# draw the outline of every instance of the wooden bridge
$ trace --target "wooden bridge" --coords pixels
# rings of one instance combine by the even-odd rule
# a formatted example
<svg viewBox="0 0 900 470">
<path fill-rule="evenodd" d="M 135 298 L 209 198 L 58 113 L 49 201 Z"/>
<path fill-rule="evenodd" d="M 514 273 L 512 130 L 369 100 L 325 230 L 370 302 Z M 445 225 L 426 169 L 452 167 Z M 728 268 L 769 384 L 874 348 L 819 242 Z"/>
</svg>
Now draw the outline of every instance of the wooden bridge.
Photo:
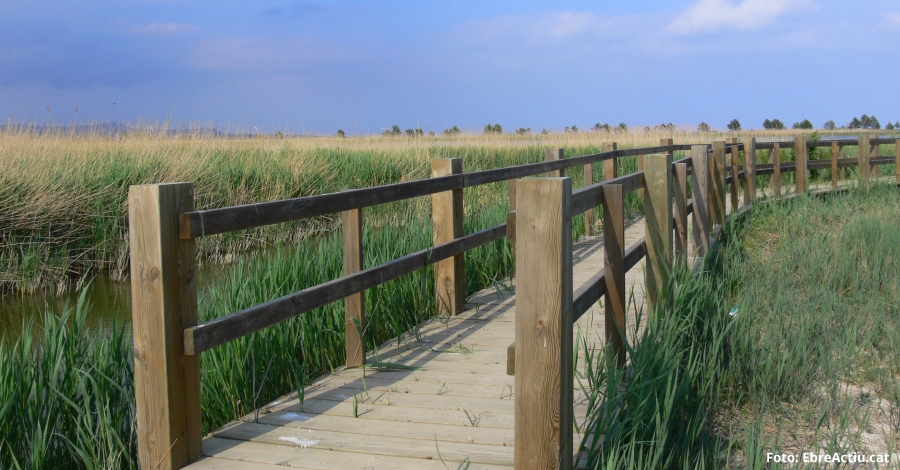
<svg viewBox="0 0 900 470">
<path fill-rule="evenodd" d="M 431 179 L 282 201 L 200 211 L 194 211 L 192 183 L 132 186 L 129 196 L 137 417 L 140 462 L 143 468 L 264 469 L 285 466 L 320 469 L 375 468 L 571 468 L 580 463 L 578 425 L 585 423 L 587 390 L 575 382 L 577 357 L 573 357 L 574 339 L 592 341 L 578 351 L 610 348 L 623 368 L 627 364 L 626 341 L 633 342 L 642 318 L 658 301 L 667 268 L 676 259 L 700 256 L 709 249 L 710 237 L 728 213 L 757 200 L 756 177 L 774 174 L 772 192 L 781 196 L 780 172 L 795 172 L 795 193 L 808 192 L 808 169 L 830 168 L 835 189 L 840 168 L 859 166 L 859 184 L 869 185 L 871 165 L 900 163 L 900 144 L 896 156 L 879 157 L 878 146 L 900 141 L 862 137 L 857 140 L 807 142 L 803 136 L 791 142 L 719 141 L 706 145 L 675 145 L 665 138 L 657 148 L 620 150 L 608 143 L 602 153 L 564 159 L 561 150 L 548 151 L 542 163 L 463 174 L 461 160 L 434 160 Z M 306 386 L 302 396 L 290 394 L 202 438 L 201 434 L 199 355 L 204 351 L 343 298 L 346 312 L 347 366 Z M 342 211 L 344 243 L 344 277 L 198 325 L 194 240 L 199 237 Z M 363 290 L 434 264 L 439 316 L 374 351 L 365 351 Z M 361 208 L 428 194 L 433 196 L 435 246 L 369 269 L 362 269 Z M 516 280 L 464 299 L 463 252 L 506 236 L 515 244 Z M 462 189 L 499 181 L 510 181 L 509 222 L 467 236 L 462 233 Z M 624 195 L 642 191 L 645 216 L 625 223 Z M 572 215 L 586 213 L 588 236 L 572 244 Z M 618 177 L 617 160 L 637 155 L 640 171 Z M 584 187 L 574 191 L 564 169 L 584 165 Z M 831 160 L 807 160 L 809 147 L 831 148 Z M 602 206 L 602 236 L 592 236 L 594 207 Z M 593 184 L 592 164 L 602 162 L 607 180 Z M 779 162 L 783 148 L 795 148 L 795 162 Z M 840 158 L 847 146 L 859 146 L 859 158 Z M 769 165 L 755 163 L 760 150 L 772 152 Z M 675 151 L 689 151 L 691 156 L 673 162 Z M 517 179 L 550 172 L 550 178 Z"/>
</svg>

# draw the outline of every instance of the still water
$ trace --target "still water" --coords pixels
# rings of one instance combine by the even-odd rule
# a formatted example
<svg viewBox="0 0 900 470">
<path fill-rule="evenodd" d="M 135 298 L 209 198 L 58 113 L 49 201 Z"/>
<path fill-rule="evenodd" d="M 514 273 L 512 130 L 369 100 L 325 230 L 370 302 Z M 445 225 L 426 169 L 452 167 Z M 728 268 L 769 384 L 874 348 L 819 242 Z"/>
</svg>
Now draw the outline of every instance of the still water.
<svg viewBox="0 0 900 470">
<path fill-rule="evenodd" d="M 14 293 L 0 297 L 0 339 L 14 340 L 19 337 L 25 322 L 33 321 L 36 328 L 34 333 L 38 337 L 45 311 L 51 311 L 58 315 L 62 313 L 67 306 L 74 309 L 80 294 L 74 287 L 59 297 L 52 290 L 31 294 Z M 104 275 L 96 275 L 87 286 L 87 301 L 89 305 L 86 326 L 93 330 L 101 330 L 125 323 L 127 329 L 131 322 L 131 286 L 129 277 L 118 281 Z M 228 273 L 228 266 L 204 263 L 200 268 L 199 290 L 202 294 L 207 286 L 216 282 Z"/>
</svg>

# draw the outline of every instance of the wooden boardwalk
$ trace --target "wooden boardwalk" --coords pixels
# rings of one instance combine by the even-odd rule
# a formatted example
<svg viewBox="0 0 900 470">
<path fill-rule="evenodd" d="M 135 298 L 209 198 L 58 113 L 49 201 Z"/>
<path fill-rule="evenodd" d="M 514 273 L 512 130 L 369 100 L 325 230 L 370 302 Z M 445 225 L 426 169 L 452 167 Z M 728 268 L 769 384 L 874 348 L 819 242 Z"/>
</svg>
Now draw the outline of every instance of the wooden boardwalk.
<svg viewBox="0 0 900 470">
<path fill-rule="evenodd" d="M 214 432 L 203 440 L 203 459 L 187 467 L 193 469 L 271 469 L 281 466 L 315 469 L 458 469 L 488 469 L 513 468 L 514 377 L 507 375 L 507 348 L 514 339 L 515 305 L 514 286 L 508 284 L 486 289 L 468 299 L 465 311 L 449 320 L 429 320 L 398 341 L 394 339 L 369 355 L 367 368 L 340 369 L 307 385 L 302 402 L 294 392 Z M 603 267 L 602 237 L 584 238 L 573 246 L 574 287 L 580 286 Z M 636 312 L 644 312 L 644 261 L 627 273 L 628 293 L 635 301 L 629 309 L 628 328 L 630 337 L 634 334 Z M 596 305 L 579 320 L 574 333 L 593 342 L 587 347 L 596 348 L 603 343 L 604 326 L 602 305 Z M 630 246 L 644 236 L 644 222 L 642 218 L 626 222 L 626 244 Z M 585 390 L 580 390 L 576 379 L 575 403 L 576 423 L 585 421 Z M 581 439 L 576 431 L 576 445 Z"/>
</svg>

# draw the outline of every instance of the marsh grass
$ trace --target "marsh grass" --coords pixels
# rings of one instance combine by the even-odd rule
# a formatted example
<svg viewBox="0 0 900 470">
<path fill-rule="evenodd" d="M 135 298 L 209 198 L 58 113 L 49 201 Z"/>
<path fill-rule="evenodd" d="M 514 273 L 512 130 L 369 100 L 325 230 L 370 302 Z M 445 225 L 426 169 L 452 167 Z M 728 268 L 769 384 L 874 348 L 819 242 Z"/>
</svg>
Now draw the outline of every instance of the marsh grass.
<svg viewBox="0 0 900 470">
<path fill-rule="evenodd" d="M 629 350 L 631 361 L 626 371 L 618 370 L 603 350 L 589 350 L 587 337 L 579 342 L 586 365 L 577 378 L 590 398 L 588 420 L 583 428 L 582 459 L 591 468 L 782 468 L 767 459 L 767 453 L 894 453 L 900 444 L 900 294 L 900 197 L 895 186 L 881 185 L 868 191 L 854 190 L 822 196 L 806 196 L 759 205 L 729 221 L 718 244 L 704 260 L 701 271 L 694 274 L 677 264 L 666 290 L 668 301 L 646 319 L 646 327 Z"/>
<path fill-rule="evenodd" d="M 68 288 L 71 279 L 89 271 L 108 273 L 117 279 L 126 277 L 128 266 L 126 191 L 130 185 L 180 181 L 195 181 L 196 207 L 203 209 L 311 195 L 429 177 L 431 158 L 463 158 L 465 172 L 542 161 L 545 147 L 563 147 L 568 157 L 599 152 L 603 142 L 616 141 L 621 149 L 657 145 L 661 137 L 672 137 L 678 142 L 705 142 L 726 137 L 720 133 L 673 132 L 583 133 L 516 135 L 470 135 L 405 138 L 401 137 L 360 136 L 350 138 L 273 136 L 230 138 L 200 133 L 174 135 L 146 130 L 114 135 L 36 131 L 12 126 L 0 130 L 0 292 L 30 292 L 49 287 L 61 292 Z M 336 230 L 337 222 L 333 216 L 200 239 L 198 248 L 202 261 L 230 262 L 244 252 L 281 243 L 296 243 L 312 234 Z M 375 207 L 368 211 L 373 218 L 388 218 L 405 210 L 406 202 Z M 506 200 L 505 185 L 491 185 L 491 205 Z M 567 170 L 580 186 L 581 167 Z M 596 165 L 595 181 L 599 181 L 603 165 Z M 777 133 L 766 133 L 768 139 L 782 136 Z"/>
</svg>

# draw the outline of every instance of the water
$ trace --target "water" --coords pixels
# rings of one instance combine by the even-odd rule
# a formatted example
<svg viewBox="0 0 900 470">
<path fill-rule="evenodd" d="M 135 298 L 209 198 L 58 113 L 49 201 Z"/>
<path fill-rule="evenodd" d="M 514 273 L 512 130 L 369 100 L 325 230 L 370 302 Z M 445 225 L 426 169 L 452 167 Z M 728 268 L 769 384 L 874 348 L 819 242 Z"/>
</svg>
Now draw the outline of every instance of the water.
<svg viewBox="0 0 900 470">
<path fill-rule="evenodd" d="M 63 312 L 67 305 L 74 308 L 80 292 L 73 288 L 60 296 L 49 290 L 33 294 L 15 293 L 0 297 L 0 339 L 14 340 L 19 337 L 24 323 L 33 320 L 37 332 L 43 323 L 44 312 L 50 310 L 58 315 Z M 116 280 L 104 275 L 98 275 L 91 280 L 87 288 L 87 299 L 90 306 L 86 320 L 86 326 L 93 330 L 103 330 L 125 323 L 128 329 L 131 322 L 131 288 L 130 279 Z M 200 292 L 226 274 L 229 266 L 206 263 L 200 267 L 199 288 Z"/>
</svg>

